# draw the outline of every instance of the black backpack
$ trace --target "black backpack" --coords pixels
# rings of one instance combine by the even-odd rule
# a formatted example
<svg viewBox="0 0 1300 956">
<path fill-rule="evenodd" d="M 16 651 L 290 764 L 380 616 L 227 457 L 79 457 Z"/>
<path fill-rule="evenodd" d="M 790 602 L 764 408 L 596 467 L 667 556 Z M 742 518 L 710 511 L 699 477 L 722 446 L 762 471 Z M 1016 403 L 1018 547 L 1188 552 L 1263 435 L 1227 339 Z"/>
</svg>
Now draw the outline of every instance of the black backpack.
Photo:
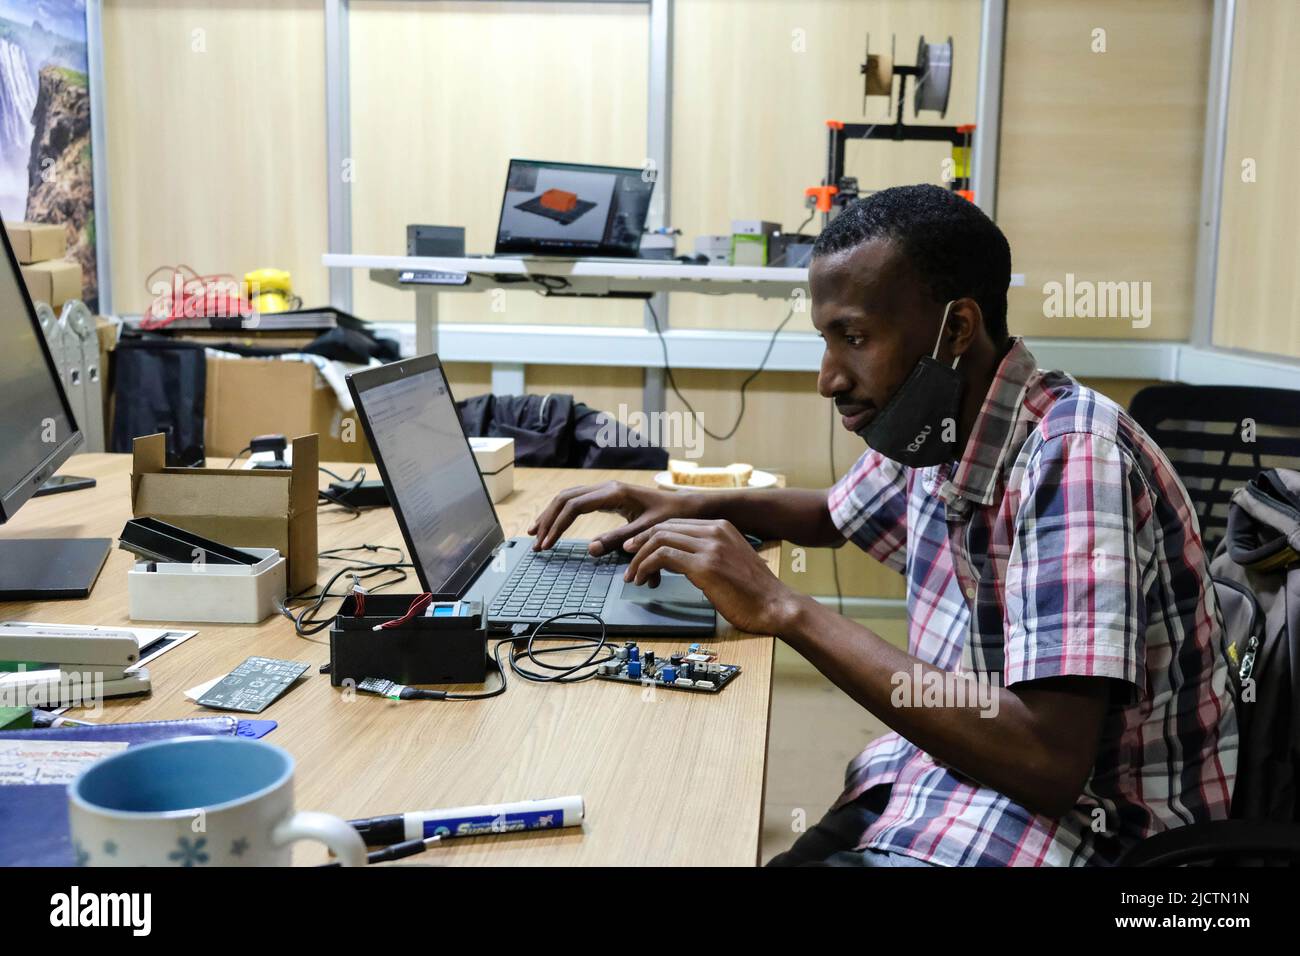
<svg viewBox="0 0 1300 956">
<path fill-rule="evenodd" d="M 625 469 L 662 469 L 667 467 L 668 451 L 651 444 L 649 438 L 629 429 L 608 413 L 591 408 L 568 394 L 510 396 L 487 394 L 456 402 L 459 415 L 467 433 L 472 436 L 509 437 L 515 441 L 515 461 L 518 466 Z"/>
<path fill-rule="evenodd" d="M 1155 835 L 1132 848 L 1119 861 L 1121 865 L 1174 865 L 1198 862 L 1261 864 L 1283 861 L 1300 862 L 1300 472 L 1269 468 L 1232 493 L 1225 533 L 1210 566 L 1224 626 L 1223 652 L 1228 660 L 1239 734 L 1237 776 L 1231 804 L 1231 819 L 1176 828 Z"/>
<path fill-rule="evenodd" d="M 1227 530 L 1211 565 L 1224 616 L 1226 645 L 1236 697 L 1241 746 L 1231 815 L 1238 819 L 1300 821 L 1297 783 L 1300 778 L 1300 472 L 1270 468 L 1234 492 L 1229 510 Z"/>
</svg>

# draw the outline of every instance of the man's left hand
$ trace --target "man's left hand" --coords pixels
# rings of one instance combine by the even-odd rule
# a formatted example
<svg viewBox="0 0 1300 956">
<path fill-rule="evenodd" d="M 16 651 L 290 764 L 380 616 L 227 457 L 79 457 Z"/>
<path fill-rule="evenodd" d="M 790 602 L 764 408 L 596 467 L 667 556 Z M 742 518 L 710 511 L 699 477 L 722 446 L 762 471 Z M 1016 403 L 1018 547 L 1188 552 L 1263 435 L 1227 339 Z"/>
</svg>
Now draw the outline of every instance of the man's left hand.
<svg viewBox="0 0 1300 956">
<path fill-rule="evenodd" d="M 624 545 L 635 554 L 624 575 L 627 581 L 656 584 L 661 570 L 682 573 L 710 599 L 718 613 L 739 630 L 762 634 L 775 634 L 787 626 L 799 596 L 779 580 L 736 528 L 727 520 L 668 519 L 634 536 Z"/>
</svg>

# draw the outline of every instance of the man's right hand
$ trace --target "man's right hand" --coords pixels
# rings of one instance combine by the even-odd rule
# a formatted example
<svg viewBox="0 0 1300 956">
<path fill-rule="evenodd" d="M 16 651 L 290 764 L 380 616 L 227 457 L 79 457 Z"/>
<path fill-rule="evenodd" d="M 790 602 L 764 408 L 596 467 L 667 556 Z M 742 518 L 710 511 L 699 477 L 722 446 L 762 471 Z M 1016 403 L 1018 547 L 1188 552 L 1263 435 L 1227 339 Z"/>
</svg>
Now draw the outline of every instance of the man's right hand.
<svg viewBox="0 0 1300 956">
<path fill-rule="evenodd" d="M 596 556 L 619 549 L 625 541 L 642 531 L 668 519 L 705 517 L 703 497 L 698 494 L 649 488 L 615 481 L 576 487 L 562 491 L 550 502 L 528 529 L 529 535 L 535 535 L 534 550 L 545 550 L 554 545 L 578 516 L 593 512 L 614 512 L 622 516 L 627 524 L 592 539 L 588 552 Z"/>
</svg>

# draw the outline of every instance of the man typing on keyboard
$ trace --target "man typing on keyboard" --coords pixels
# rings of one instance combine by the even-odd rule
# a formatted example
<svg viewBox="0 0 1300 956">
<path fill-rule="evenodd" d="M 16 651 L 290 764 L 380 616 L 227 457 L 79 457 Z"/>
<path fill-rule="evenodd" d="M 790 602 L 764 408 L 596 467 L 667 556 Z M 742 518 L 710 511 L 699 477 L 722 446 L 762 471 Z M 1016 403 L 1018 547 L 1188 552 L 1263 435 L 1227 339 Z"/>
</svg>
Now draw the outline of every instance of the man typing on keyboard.
<svg viewBox="0 0 1300 956">
<path fill-rule="evenodd" d="M 1226 817 L 1235 776 L 1237 733 L 1207 559 L 1190 501 L 1166 457 L 1122 408 L 1061 372 L 1042 372 L 1022 340 L 1008 335 L 1006 319 L 1011 254 L 1003 233 L 976 206 L 938 186 L 885 189 L 846 208 L 818 237 L 809 276 L 814 324 L 825 343 L 817 390 L 835 401 L 846 428 L 864 438 L 869 448 L 832 489 L 685 493 L 610 484 L 571 489 L 556 497 L 529 530 L 544 550 L 583 512 L 618 511 L 628 523 L 592 541 L 593 554 L 621 548 L 633 555 L 625 576 L 640 584 L 668 570 L 686 575 L 734 627 L 778 636 L 892 729 L 848 765 L 845 790 L 823 819 L 774 865 L 1106 865 L 1146 835 L 1183 824 Z M 910 632 L 906 652 L 782 583 L 741 534 L 832 548 L 849 541 L 906 577 Z"/>
</svg>

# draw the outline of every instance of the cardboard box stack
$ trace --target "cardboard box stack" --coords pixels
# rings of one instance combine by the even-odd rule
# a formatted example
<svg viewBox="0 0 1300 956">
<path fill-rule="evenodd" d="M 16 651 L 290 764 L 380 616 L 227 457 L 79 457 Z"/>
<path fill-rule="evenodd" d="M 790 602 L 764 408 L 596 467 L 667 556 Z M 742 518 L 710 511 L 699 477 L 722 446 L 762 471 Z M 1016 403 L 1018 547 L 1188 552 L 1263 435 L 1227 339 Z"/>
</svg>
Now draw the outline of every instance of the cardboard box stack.
<svg viewBox="0 0 1300 956">
<path fill-rule="evenodd" d="M 76 261 L 64 258 L 67 250 L 67 234 L 64 225 L 24 222 L 5 223 L 9 239 L 19 263 L 25 283 L 33 300 L 46 302 L 57 311 L 67 300 L 82 297 L 82 275 L 80 266 Z"/>
</svg>

